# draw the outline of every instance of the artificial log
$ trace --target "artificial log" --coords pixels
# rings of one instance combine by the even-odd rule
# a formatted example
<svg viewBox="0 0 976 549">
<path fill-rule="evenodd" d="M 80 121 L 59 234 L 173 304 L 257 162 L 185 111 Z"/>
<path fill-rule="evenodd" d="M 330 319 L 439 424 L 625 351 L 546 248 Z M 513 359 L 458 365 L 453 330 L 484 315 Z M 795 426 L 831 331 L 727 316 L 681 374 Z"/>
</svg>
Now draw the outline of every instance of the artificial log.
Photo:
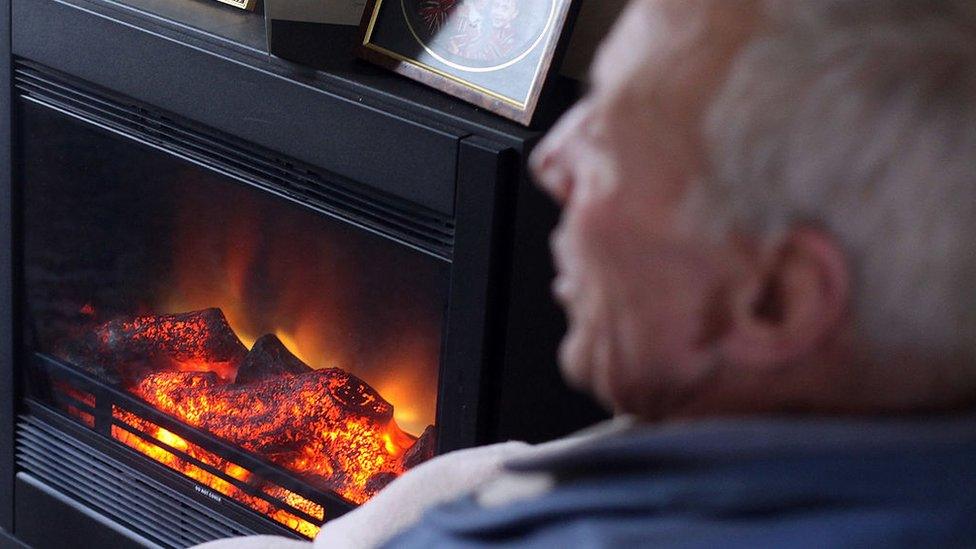
<svg viewBox="0 0 976 549">
<path fill-rule="evenodd" d="M 430 426 L 419 440 L 400 430 L 393 418 L 393 406 L 363 380 L 339 368 L 314 370 L 292 354 L 275 335 L 262 336 L 248 353 L 218 308 L 175 315 L 143 316 L 101 324 L 82 340 L 84 361 L 77 364 L 111 365 L 111 374 L 121 377 L 127 389 L 160 411 L 298 473 L 317 486 L 334 491 L 356 503 L 365 501 L 399 474 L 433 456 L 436 441 L 435 430 Z"/>
<path fill-rule="evenodd" d="M 323 370 L 333 376 L 343 379 L 343 383 L 337 384 L 332 387 L 331 394 L 332 398 L 343 408 L 346 413 L 366 417 L 374 421 L 385 422 L 392 420 L 393 408 L 379 393 L 368 384 L 356 376 L 337 368 Z"/>
<path fill-rule="evenodd" d="M 245 384 L 286 375 L 298 375 L 312 371 L 310 367 L 293 355 L 275 335 L 269 334 L 258 339 L 242 362 L 237 372 L 236 383 Z"/>
<path fill-rule="evenodd" d="M 201 410 L 192 418 L 196 425 L 235 441 L 244 440 L 258 431 L 268 433 L 268 439 L 252 440 L 252 444 L 259 444 L 271 454 L 290 448 L 290 442 L 279 446 L 280 439 L 289 439 L 288 431 L 301 431 L 318 420 L 334 423 L 352 419 L 361 419 L 384 426 L 393 420 L 393 407 L 371 388 L 356 377 L 340 369 L 334 369 L 312 370 L 298 376 L 270 378 L 245 385 L 221 382 L 213 373 L 191 372 L 161 372 L 148 375 L 134 389 L 153 405 L 165 411 L 183 409 Z M 357 406 L 348 403 L 349 394 L 359 394 Z"/>
<path fill-rule="evenodd" d="M 156 408 L 245 449 L 266 457 L 288 469 L 320 478 L 322 484 L 357 503 L 370 497 L 364 482 L 376 474 L 387 472 L 400 473 L 398 460 L 389 459 L 389 444 L 399 441 L 405 445 L 413 440 L 398 428 L 393 420 L 393 407 L 361 380 L 339 369 L 325 369 L 292 376 L 281 376 L 243 384 L 220 381 L 214 375 L 195 372 L 162 372 L 148 375 L 133 391 Z"/>
<path fill-rule="evenodd" d="M 381 472 L 371 477 L 367 482 L 364 489 L 366 493 L 367 497 L 371 498 L 389 484 L 398 478 L 397 474 L 390 472 Z"/>
<path fill-rule="evenodd" d="M 112 353 L 120 362 L 152 355 L 162 355 L 179 362 L 203 361 L 208 362 L 240 362 L 248 352 L 232 329 L 220 309 L 212 308 L 203 310 L 179 314 L 142 316 L 127 320 L 117 320 L 106 323 L 94 331 L 101 344 L 101 351 Z"/>
<path fill-rule="evenodd" d="M 150 373 L 162 371 L 197 370 L 203 369 L 216 372 L 223 378 L 231 378 L 248 352 L 232 329 L 220 309 L 212 308 L 180 314 L 143 316 L 110 321 L 98 327 L 82 341 L 80 346 L 69 353 L 69 360 L 80 363 L 101 378 L 132 385 Z"/>
<path fill-rule="evenodd" d="M 401 459 L 404 470 L 409 470 L 434 457 L 436 449 L 436 429 L 433 425 L 427 427 L 423 433 L 417 440 L 405 453 Z"/>
</svg>

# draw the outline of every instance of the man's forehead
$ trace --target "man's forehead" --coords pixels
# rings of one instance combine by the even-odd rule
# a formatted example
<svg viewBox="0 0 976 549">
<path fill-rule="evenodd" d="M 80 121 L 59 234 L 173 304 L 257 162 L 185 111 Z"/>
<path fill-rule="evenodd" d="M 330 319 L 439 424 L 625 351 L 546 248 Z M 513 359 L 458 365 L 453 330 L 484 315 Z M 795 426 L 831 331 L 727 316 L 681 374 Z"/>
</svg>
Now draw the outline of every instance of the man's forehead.
<svg viewBox="0 0 976 549">
<path fill-rule="evenodd" d="M 662 22 L 652 15 L 659 8 L 651 6 L 647 0 L 637 0 L 631 2 L 607 38 L 600 47 L 590 71 L 591 84 L 600 85 L 612 83 L 634 72 L 644 60 L 648 51 L 656 41 L 655 35 L 661 32 Z"/>
<path fill-rule="evenodd" d="M 640 75 L 652 76 L 655 63 L 660 70 L 680 61 L 680 57 L 698 57 L 709 52 L 730 47 L 752 31 L 758 18 L 757 2 L 753 0 L 633 0 L 600 48 L 591 68 L 590 81 L 596 86 L 619 83 Z M 743 32 L 744 27 L 750 29 L 748 33 Z"/>
</svg>

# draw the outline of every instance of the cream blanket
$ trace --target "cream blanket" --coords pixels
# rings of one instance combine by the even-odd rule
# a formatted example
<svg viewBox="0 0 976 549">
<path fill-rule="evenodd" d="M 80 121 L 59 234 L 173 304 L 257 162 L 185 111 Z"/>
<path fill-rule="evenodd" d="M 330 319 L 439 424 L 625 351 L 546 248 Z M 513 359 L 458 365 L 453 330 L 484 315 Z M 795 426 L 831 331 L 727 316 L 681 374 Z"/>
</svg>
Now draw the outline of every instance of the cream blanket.
<svg viewBox="0 0 976 549">
<path fill-rule="evenodd" d="M 487 506 L 501 505 L 544 493 L 551 485 L 551 479 L 545 476 L 516 475 L 505 471 L 502 465 L 509 460 L 542 456 L 562 451 L 575 445 L 618 432 L 631 426 L 631 418 L 619 418 L 563 439 L 535 446 L 519 442 L 510 442 L 463 450 L 437 457 L 417 467 L 391 483 L 368 503 L 337 519 L 326 523 L 314 542 L 305 542 L 267 536 L 233 538 L 200 545 L 197 549 L 354 549 L 376 547 L 416 523 L 427 509 L 475 492 L 480 504 Z"/>
</svg>

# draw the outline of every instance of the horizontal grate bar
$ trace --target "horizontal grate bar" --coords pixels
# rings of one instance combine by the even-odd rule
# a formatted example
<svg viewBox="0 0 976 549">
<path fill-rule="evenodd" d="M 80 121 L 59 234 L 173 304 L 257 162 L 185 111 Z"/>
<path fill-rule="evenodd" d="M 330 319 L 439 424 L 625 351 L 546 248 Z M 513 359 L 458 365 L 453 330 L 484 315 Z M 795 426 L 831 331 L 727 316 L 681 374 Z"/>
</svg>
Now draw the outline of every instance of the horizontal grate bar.
<svg viewBox="0 0 976 549">
<path fill-rule="evenodd" d="M 245 494 L 262 500 L 273 506 L 281 508 L 303 520 L 313 523 L 321 520 L 306 514 L 302 510 L 291 507 L 286 502 L 277 500 L 261 491 L 227 475 L 218 469 L 147 434 L 132 426 L 117 420 L 113 420 L 113 428 L 117 427 L 147 443 L 168 452 L 177 458 L 235 487 Z"/>
<path fill-rule="evenodd" d="M 307 484 L 302 478 L 252 454 L 203 432 L 194 429 L 127 394 L 93 379 L 88 375 L 49 356 L 35 353 L 31 362 L 35 372 L 39 375 L 64 382 L 81 391 L 92 393 L 101 406 L 117 406 L 171 432 L 200 447 L 244 468 L 264 480 L 323 506 L 328 519 L 337 518 L 355 506 L 334 492 L 327 493 Z M 180 451 L 170 449 L 179 458 L 193 458 Z M 288 509 L 288 504 L 279 501 L 278 507 Z M 107 429 L 101 432 L 107 437 L 114 439 Z M 118 423 L 108 416 L 106 420 L 113 424 Z M 233 485 L 233 480 L 220 476 Z"/>
<path fill-rule="evenodd" d="M 20 416 L 17 429 L 16 455 L 18 467 L 98 512 L 132 528 L 141 534 L 167 547 L 184 547 L 226 537 L 257 534 L 254 530 L 237 523 L 178 493 L 159 484 L 150 478 L 33 416 Z"/>
<path fill-rule="evenodd" d="M 297 201 L 329 215 L 447 261 L 452 259 L 455 231 L 454 218 L 398 198 L 371 190 L 333 174 L 325 174 L 251 146 L 246 146 L 212 130 L 191 127 L 163 113 L 72 81 L 38 65 L 21 61 L 16 64 L 14 79 L 19 96 L 160 148 L 256 186 Z"/>
</svg>

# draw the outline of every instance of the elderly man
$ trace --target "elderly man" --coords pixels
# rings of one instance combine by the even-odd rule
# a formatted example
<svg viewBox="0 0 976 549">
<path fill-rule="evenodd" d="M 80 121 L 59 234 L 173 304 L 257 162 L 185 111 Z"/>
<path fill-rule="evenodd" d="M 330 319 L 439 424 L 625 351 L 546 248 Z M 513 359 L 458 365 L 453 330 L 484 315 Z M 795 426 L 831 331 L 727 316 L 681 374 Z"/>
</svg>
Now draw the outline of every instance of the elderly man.
<svg viewBox="0 0 976 549">
<path fill-rule="evenodd" d="M 976 546 L 976 125 L 976 5 L 970 0 L 633 0 L 592 67 L 592 89 L 539 146 L 531 164 L 539 182 L 565 209 L 552 243 L 559 274 L 553 288 L 571 320 L 560 358 L 565 377 L 632 421 L 537 449 L 511 444 L 444 456 L 399 479 L 369 504 L 324 528 L 318 545 L 389 543 L 390 547 L 512 546 Z"/>
</svg>

